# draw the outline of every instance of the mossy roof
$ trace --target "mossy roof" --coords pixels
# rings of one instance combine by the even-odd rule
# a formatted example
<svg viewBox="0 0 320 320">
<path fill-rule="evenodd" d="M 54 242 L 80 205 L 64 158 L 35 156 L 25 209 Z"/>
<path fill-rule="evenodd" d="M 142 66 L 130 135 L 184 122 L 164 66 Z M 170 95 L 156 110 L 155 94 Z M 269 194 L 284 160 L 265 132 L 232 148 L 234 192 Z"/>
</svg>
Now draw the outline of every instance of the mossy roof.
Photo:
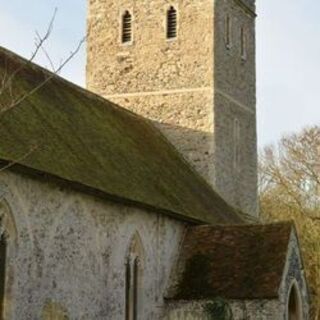
<svg viewBox="0 0 320 320">
<path fill-rule="evenodd" d="M 214 223 L 238 223 L 242 221 L 239 214 L 222 199 L 186 162 L 169 142 L 149 121 L 77 86 L 28 61 L 0 47 L 0 74 L 5 75 L 13 75 L 10 85 L 0 96 L 0 104 L 3 109 L 10 106 L 12 101 L 21 100 L 16 106 L 0 114 L 0 158 L 3 164 L 12 163 L 10 170 L 18 170 L 47 179 L 51 178 L 87 192 L 93 193 L 109 199 L 164 212 L 185 220 Z"/>
<path fill-rule="evenodd" d="M 295 230 L 292 222 L 252 225 L 199 226 L 189 227 L 183 242 L 179 258 L 173 279 L 166 298 L 170 300 L 205 300 L 218 298 L 231 299 L 272 299 L 278 297 L 280 286 L 285 269 L 291 232 Z"/>
</svg>

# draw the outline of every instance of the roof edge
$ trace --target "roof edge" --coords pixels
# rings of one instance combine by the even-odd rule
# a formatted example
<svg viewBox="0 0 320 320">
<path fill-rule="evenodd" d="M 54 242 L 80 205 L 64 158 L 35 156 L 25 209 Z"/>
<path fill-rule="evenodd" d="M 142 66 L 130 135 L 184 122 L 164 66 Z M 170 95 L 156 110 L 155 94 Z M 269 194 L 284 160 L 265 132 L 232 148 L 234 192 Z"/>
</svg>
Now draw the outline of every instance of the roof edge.
<svg viewBox="0 0 320 320">
<path fill-rule="evenodd" d="M 221 296 L 214 296 L 210 297 L 204 298 L 199 298 L 187 300 L 183 299 L 179 299 L 168 297 L 164 297 L 164 301 L 167 303 L 185 303 L 200 302 L 204 302 L 211 301 L 215 299 L 220 298 L 222 297 Z M 241 301 L 246 301 L 251 300 L 249 301 L 270 300 L 275 300 L 279 298 L 279 294 L 275 295 L 257 297 L 257 296 L 248 297 L 242 298 L 244 297 L 231 297 L 233 296 L 226 298 L 227 297 L 223 297 L 222 298 L 226 300 Z"/>
<path fill-rule="evenodd" d="M 174 212 L 173 211 L 158 207 L 147 204 L 134 200 L 107 193 L 98 189 L 82 184 L 78 182 L 65 179 L 55 175 L 50 174 L 46 172 L 38 170 L 19 164 L 13 164 L 9 161 L 3 160 L 0 159 L 0 169 L 8 166 L 7 170 L 17 174 L 25 175 L 32 178 L 36 179 L 42 182 L 49 182 L 54 183 L 59 186 L 65 188 L 70 188 L 78 192 L 84 193 L 91 196 L 97 197 L 103 200 L 110 201 L 127 206 L 134 207 L 163 214 L 175 219 L 195 225 L 201 225 L 208 222 L 201 220 L 192 218 L 182 213 Z"/>
<path fill-rule="evenodd" d="M 131 115 L 142 118 L 148 120 L 148 119 L 141 116 L 120 105 L 113 102 L 94 92 L 87 89 L 87 88 L 73 82 L 65 78 L 58 74 L 53 72 L 37 63 L 29 60 L 20 54 L 19 54 L 0 45 L 0 53 L 7 54 L 10 58 L 19 60 L 19 63 L 24 63 L 30 67 L 40 69 L 35 71 L 41 71 L 45 73 L 54 79 L 57 79 L 62 82 L 66 85 L 84 94 L 89 95 L 93 98 L 103 102 L 107 101 L 115 107 L 120 108 L 125 112 Z"/>
<path fill-rule="evenodd" d="M 213 193 L 218 197 L 220 201 L 224 203 L 226 208 L 236 216 L 240 225 L 246 221 L 246 214 L 233 207 L 217 192 L 214 189 L 190 164 L 178 151 L 166 137 L 152 124 L 150 120 L 139 115 L 94 93 L 66 79 L 27 59 L 5 48 L 0 46 L 0 54 L 4 56 L 8 56 L 8 59 L 16 60 L 23 65 L 36 71 L 42 72 L 50 77 L 54 80 L 61 82 L 70 88 L 75 90 L 94 99 L 103 103 L 108 102 L 112 108 L 119 108 L 123 112 L 133 117 L 141 119 L 150 127 L 159 138 L 171 146 L 171 147 L 179 158 L 188 168 L 192 173 L 201 183 L 208 190 Z M 77 189 L 86 190 L 85 192 L 98 194 L 103 194 L 112 200 L 122 203 L 134 203 L 134 205 L 143 208 L 147 208 L 170 215 L 180 220 L 200 224 L 216 223 L 211 217 L 201 217 L 197 218 L 198 213 L 196 212 L 187 214 L 186 212 L 173 212 L 169 209 L 161 208 L 133 200 L 123 198 L 116 195 L 108 195 L 107 192 L 91 186 L 84 186 L 81 182 L 71 181 L 65 178 L 29 167 L 14 161 L 2 158 L 1 161 L 6 165 L 12 163 L 15 168 L 21 168 L 17 171 L 24 171 L 26 170 L 32 172 L 32 175 L 43 176 L 51 176 L 51 179 L 63 181 L 67 183 L 73 184 L 73 188 Z M 89 190 L 95 190 L 95 192 L 89 192 Z M 76 185 L 81 186 L 81 188 L 74 186 Z M 22 166 L 25 170 L 21 170 Z"/>
<path fill-rule="evenodd" d="M 293 240 L 297 243 L 299 260 L 303 271 L 305 270 L 305 265 L 303 255 L 301 249 L 301 245 L 300 240 L 297 229 L 296 224 L 294 220 L 290 220 L 292 226 L 288 242 L 287 252 L 285 257 L 283 274 L 282 275 L 279 285 L 278 295 L 280 294 L 279 292 L 281 284 L 282 284 L 284 280 L 285 282 L 286 272 L 288 272 L 290 261 L 290 255 L 292 255 L 292 251 L 290 251 L 290 244 L 291 240 Z M 308 282 L 306 281 L 308 296 L 310 296 L 310 288 Z"/>
<path fill-rule="evenodd" d="M 258 294 L 253 292 L 245 296 L 230 293 L 226 296 L 213 292 L 209 293 L 205 296 L 183 297 L 175 296 L 174 291 L 170 291 L 170 286 L 165 293 L 164 300 L 169 303 L 179 302 L 183 302 L 187 303 L 192 301 L 203 302 L 221 297 L 228 300 L 237 300 L 241 301 L 252 300 L 271 300 L 278 299 L 280 295 L 279 289 L 281 288 L 281 284 L 285 273 L 289 251 L 290 241 L 293 234 L 297 240 L 298 239 L 294 222 L 293 220 L 286 220 L 282 221 L 269 223 L 226 224 L 226 225 L 221 224 L 211 225 L 198 225 L 187 227 L 187 230 L 195 230 L 195 232 L 206 232 L 206 229 L 214 229 L 219 232 L 223 232 L 223 228 L 227 233 L 229 229 L 237 229 L 237 232 L 241 232 L 247 228 L 260 228 L 261 230 L 264 228 L 276 228 L 274 227 L 286 228 L 287 234 L 285 241 L 286 249 L 284 254 L 282 254 L 281 258 L 282 271 L 275 289 L 267 293 Z M 179 257 L 181 256 L 181 252 L 179 252 Z"/>
</svg>

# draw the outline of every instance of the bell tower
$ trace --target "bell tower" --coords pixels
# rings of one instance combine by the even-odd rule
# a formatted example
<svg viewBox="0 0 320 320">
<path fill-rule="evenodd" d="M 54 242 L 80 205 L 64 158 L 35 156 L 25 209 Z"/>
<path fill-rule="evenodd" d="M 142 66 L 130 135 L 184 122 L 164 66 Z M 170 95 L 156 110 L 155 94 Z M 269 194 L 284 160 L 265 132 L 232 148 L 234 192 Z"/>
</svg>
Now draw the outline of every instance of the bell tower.
<svg viewBox="0 0 320 320">
<path fill-rule="evenodd" d="M 151 120 L 167 137 L 191 164 L 229 203 L 253 216 L 257 216 L 257 166 L 255 48 L 255 0 L 203 0 L 199 1 L 187 0 L 89 0 L 87 63 L 87 88 L 118 104 Z"/>
</svg>

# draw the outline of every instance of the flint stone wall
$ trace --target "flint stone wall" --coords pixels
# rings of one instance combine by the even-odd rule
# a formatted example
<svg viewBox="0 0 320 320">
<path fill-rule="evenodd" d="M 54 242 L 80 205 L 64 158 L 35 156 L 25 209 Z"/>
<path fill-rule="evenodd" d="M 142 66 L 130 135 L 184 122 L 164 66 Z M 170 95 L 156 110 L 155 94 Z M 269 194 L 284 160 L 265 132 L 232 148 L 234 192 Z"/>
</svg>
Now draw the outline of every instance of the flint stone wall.
<svg viewBox="0 0 320 320">
<path fill-rule="evenodd" d="M 89 0 L 87 64 L 87 85 L 88 89 L 126 108 L 151 120 L 211 185 L 231 204 L 256 217 L 258 213 L 257 198 L 257 169 L 255 95 L 255 37 L 254 16 L 237 0 L 202 1 L 178 0 L 171 2 L 164 0 L 151 1 L 147 0 Z M 177 39 L 166 40 L 166 13 L 171 4 L 177 9 L 178 25 Z M 132 15 L 133 41 L 129 44 L 121 44 L 121 16 L 128 9 Z M 225 20 L 228 13 L 232 19 L 231 33 L 232 45 L 228 50 L 225 43 Z M 240 28 L 245 27 L 247 39 L 247 57 L 245 61 L 241 58 Z M 234 140 L 234 118 L 240 121 L 240 143 Z M 235 144 L 239 144 L 238 149 L 240 154 L 238 168 L 234 168 L 234 156 Z M 253 4 L 253 0 L 246 0 Z"/>
<path fill-rule="evenodd" d="M 125 265 L 131 238 L 138 232 L 143 244 L 145 262 L 143 272 L 143 294 L 139 319 L 157 319 L 163 308 L 163 296 L 184 229 L 184 224 L 159 214 L 111 202 L 59 187 L 54 184 L 39 181 L 5 171 L 0 174 L 0 211 L 2 219 L 1 229 L 8 237 L 7 279 L 6 288 L 6 319 L 27 320 L 60 318 L 74 320 L 87 319 L 124 319 L 125 279 Z"/>
</svg>

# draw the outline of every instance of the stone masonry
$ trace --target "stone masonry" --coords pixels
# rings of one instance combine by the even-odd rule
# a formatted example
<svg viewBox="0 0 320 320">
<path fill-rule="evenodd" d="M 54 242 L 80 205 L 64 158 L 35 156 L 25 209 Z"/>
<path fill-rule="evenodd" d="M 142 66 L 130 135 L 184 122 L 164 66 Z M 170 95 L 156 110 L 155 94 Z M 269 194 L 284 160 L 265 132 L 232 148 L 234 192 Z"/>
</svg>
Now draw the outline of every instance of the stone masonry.
<svg viewBox="0 0 320 320">
<path fill-rule="evenodd" d="M 88 40 L 87 87 L 98 94 L 153 121 L 185 157 L 228 202 L 253 216 L 257 216 L 257 177 L 255 71 L 255 17 L 253 0 L 205 0 L 201 1 L 183 0 L 168 1 L 164 0 L 151 1 L 147 0 L 89 0 L 88 31 Z M 121 44 L 121 18 L 126 9 L 132 14 L 132 42 L 128 44 Z M 177 38 L 168 40 L 166 36 L 166 12 L 171 5 L 177 9 Z M 230 18 L 230 44 L 226 42 L 226 19 Z M 245 38 L 245 58 L 242 54 L 241 38 Z"/>
<path fill-rule="evenodd" d="M 163 298 L 175 260 L 179 250 L 179 245 L 184 232 L 185 224 L 160 214 L 104 200 L 75 191 L 70 188 L 62 188 L 54 183 L 41 181 L 7 171 L 1 174 L 0 183 L 0 213 L 1 225 L 0 234 L 4 233 L 7 239 L 8 247 L 6 267 L 7 271 L 4 318 L 18 320 L 81 320 L 124 319 L 125 307 L 125 265 L 129 247 L 134 234 L 139 234 L 142 243 L 144 264 L 142 272 L 143 302 L 139 310 L 140 319 L 158 319 L 165 308 Z"/>
</svg>

